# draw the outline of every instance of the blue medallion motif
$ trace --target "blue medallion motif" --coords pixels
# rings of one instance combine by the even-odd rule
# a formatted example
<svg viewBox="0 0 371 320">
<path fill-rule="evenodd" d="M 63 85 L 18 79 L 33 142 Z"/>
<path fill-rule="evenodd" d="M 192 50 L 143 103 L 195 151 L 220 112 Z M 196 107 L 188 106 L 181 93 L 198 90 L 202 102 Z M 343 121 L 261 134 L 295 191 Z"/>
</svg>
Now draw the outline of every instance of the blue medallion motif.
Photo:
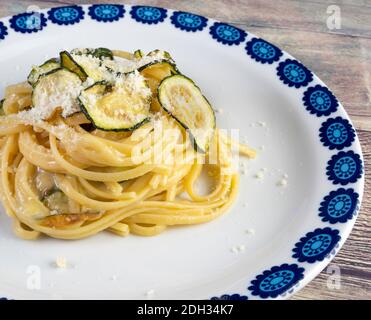
<svg viewBox="0 0 371 320">
<path fill-rule="evenodd" d="M 255 296 L 259 296 L 262 298 L 267 298 L 269 297 L 274 298 L 285 293 L 300 281 L 304 276 L 304 268 L 300 267 L 296 264 L 283 264 L 280 266 L 273 266 L 270 270 L 266 270 L 261 274 L 257 276 L 255 280 L 251 281 L 251 286 L 247 288 L 253 293 L 251 294 Z"/>
<path fill-rule="evenodd" d="M 320 129 L 320 140 L 324 146 L 328 146 L 330 150 L 335 149 L 341 150 L 345 147 L 350 147 L 355 138 L 355 132 L 351 124 L 347 120 L 340 117 L 330 118 L 325 122 L 322 125 Z"/>
<path fill-rule="evenodd" d="M 160 22 L 163 22 L 164 20 L 167 16 L 167 10 L 162 8 L 147 6 L 133 6 L 130 12 L 132 18 L 138 22 L 140 22 L 146 24 L 156 24 Z"/>
<path fill-rule="evenodd" d="M 256 38 L 254 38 L 248 42 L 247 43 L 245 49 L 248 55 L 249 55 L 258 62 L 271 64 L 276 61 L 278 61 L 282 55 L 282 51 L 278 48 L 272 44 L 264 40 Z"/>
<path fill-rule="evenodd" d="M 304 262 L 313 263 L 317 261 L 323 261 L 327 255 L 328 256 L 338 243 L 341 238 L 339 235 L 339 231 L 328 227 L 323 229 L 317 228 L 313 232 L 309 232 L 303 237 L 295 245 L 293 257 L 297 259 L 300 262 Z"/>
<path fill-rule="evenodd" d="M 110 22 L 117 21 L 123 17 L 125 12 L 124 6 L 122 5 L 110 4 L 99 4 L 97 5 L 93 5 L 89 7 L 89 14 L 91 18 L 99 22 Z"/>
<path fill-rule="evenodd" d="M 349 183 L 353 183 L 357 181 L 361 176 L 363 172 L 363 168 L 362 163 L 360 156 L 352 151 L 344 152 L 342 151 L 337 154 L 333 156 L 328 162 L 327 171 L 328 179 L 335 184 L 345 185 Z"/>
<path fill-rule="evenodd" d="M 328 222 L 332 224 L 339 223 L 344 223 L 353 218 L 357 211 L 358 207 L 358 201 L 359 195 L 352 189 L 345 189 L 341 188 L 335 191 L 331 191 L 329 195 L 325 196 L 321 204 L 319 211 L 319 215 L 322 219 L 323 222 Z"/>
<path fill-rule="evenodd" d="M 80 22 L 84 17 L 84 12 L 82 7 L 75 5 L 71 6 L 67 6 L 63 7 L 53 8 L 48 11 L 48 15 L 49 19 L 50 20 L 54 23 L 60 25 L 72 25 L 72 24 Z"/>
<path fill-rule="evenodd" d="M 307 69 L 304 65 L 297 61 L 291 59 L 287 59 L 287 60 L 280 62 L 277 68 L 277 74 L 281 81 L 290 87 L 300 88 L 306 85 L 313 80 L 313 76 L 311 71 Z"/>
<path fill-rule="evenodd" d="M 238 294 L 234 294 L 230 295 L 226 294 L 219 297 L 213 297 L 209 300 L 235 300 L 235 301 L 239 300 L 243 301 L 248 300 L 248 297 L 243 295 Z"/>
<path fill-rule="evenodd" d="M 329 89 L 320 85 L 316 85 L 316 86 L 308 88 L 304 93 L 303 100 L 307 110 L 312 114 L 319 116 L 317 117 L 323 116 L 327 116 L 336 111 L 338 107 L 338 102 L 336 98 Z"/>
<path fill-rule="evenodd" d="M 28 13 L 23 13 L 16 15 L 14 15 L 10 20 L 9 19 L 11 28 L 15 30 L 16 32 L 27 33 L 37 32 L 41 30 L 46 26 L 46 22 L 47 20 L 44 15 L 43 13 L 34 12 L 30 12 Z"/>
<path fill-rule="evenodd" d="M 8 36 L 7 27 L 3 24 L 4 23 L 0 21 L 0 39 L 4 39 L 7 34 Z"/>
<path fill-rule="evenodd" d="M 226 45 L 237 45 L 244 41 L 247 35 L 245 31 L 233 26 L 224 23 L 216 22 L 210 27 L 210 33 L 214 39 Z"/>
<path fill-rule="evenodd" d="M 171 17 L 171 22 L 175 27 L 188 32 L 194 32 L 203 30 L 204 28 L 207 24 L 208 19 L 202 16 L 197 15 L 185 12 L 177 11 L 175 11 Z"/>
</svg>

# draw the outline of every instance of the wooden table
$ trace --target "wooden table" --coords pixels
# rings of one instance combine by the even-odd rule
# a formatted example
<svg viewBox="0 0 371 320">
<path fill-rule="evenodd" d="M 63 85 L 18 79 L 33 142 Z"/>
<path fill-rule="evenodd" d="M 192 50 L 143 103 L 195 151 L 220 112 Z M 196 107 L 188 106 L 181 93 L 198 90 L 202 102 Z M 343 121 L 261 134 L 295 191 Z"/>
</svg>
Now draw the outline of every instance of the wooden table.
<svg viewBox="0 0 371 320">
<path fill-rule="evenodd" d="M 351 235 L 330 265 L 341 268 L 341 289 L 328 289 L 329 274 L 326 269 L 314 280 L 291 299 L 371 299 L 371 234 L 370 230 L 371 214 L 371 0 L 225 0 L 191 0 L 183 1 L 179 0 L 99 1 L 80 0 L 80 1 L 61 0 L 41 1 L 32 0 L 0 1 L 0 16 L 11 15 L 25 11 L 30 4 L 42 8 L 68 4 L 101 3 L 123 2 L 133 4 L 146 4 L 193 12 L 236 25 L 268 40 L 289 52 L 302 61 L 322 79 L 342 102 L 356 127 L 363 150 L 366 172 L 366 185 L 362 208 Z M 328 16 L 327 9 L 330 4 L 337 4 L 341 13 L 341 29 L 329 30 L 326 23 Z"/>
</svg>

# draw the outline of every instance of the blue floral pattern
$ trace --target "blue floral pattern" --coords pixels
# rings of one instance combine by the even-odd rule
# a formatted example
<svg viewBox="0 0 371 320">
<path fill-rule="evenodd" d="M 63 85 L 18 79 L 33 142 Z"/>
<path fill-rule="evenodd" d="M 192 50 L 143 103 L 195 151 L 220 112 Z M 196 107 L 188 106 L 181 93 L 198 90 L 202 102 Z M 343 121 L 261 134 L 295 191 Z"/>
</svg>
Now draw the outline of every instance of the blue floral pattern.
<svg viewBox="0 0 371 320">
<path fill-rule="evenodd" d="M 361 177 L 363 170 L 362 162 L 359 155 L 352 151 L 344 152 L 342 151 L 337 154 L 333 156 L 328 162 L 327 171 L 328 179 L 335 184 L 345 185 L 349 183 L 353 183 L 357 181 Z"/>
<path fill-rule="evenodd" d="M 274 298 L 278 296 L 283 294 L 288 291 L 300 281 L 304 276 L 304 268 L 300 267 L 296 264 L 281 264 L 283 265 L 273 267 L 269 270 L 265 270 L 262 274 L 258 275 L 255 280 L 251 281 L 251 285 L 248 288 L 254 296 L 259 296 L 264 299 L 269 297 Z"/>
<path fill-rule="evenodd" d="M 328 88 L 313 80 L 313 73 L 295 59 L 282 58 L 283 52 L 277 47 L 265 40 L 253 37 L 246 42 L 247 32 L 231 25 L 212 21 L 208 29 L 208 19 L 202 16 L 181 11 L 171 11 L 170 23 L 176 28 L 188 32 L 203 32 L 208 33 L 219 43 L 229 46 L 242 46 L 238 49 L 245 50 L 246 54 L 254 60 L 262 64 L 270 65 L 277 62 L 271 69 L 276 71 L 279 78 L 287 87 L 303 88 L 302 102 L 307 111 L 317 117 L 328 116 L 338 110 L 339 104 L 336 98 Z M 332 227 L 319 228 L 307 233 L 297 241 L 294 248 L 286 253 L 288 258 L 296 263 L 278 265 L 264 271 L 252 280 L 248 288 L 238 293 L 224 294 L 220 296 L 213 296 L 210 300 L 248 300 L 252 295 L 263 299 L 274 298 L 293 292 L 294 288 L 303 279 L 305 270 L 299 263 L 313 263 L 321 261 L 334 254 L 341 239 L 340 232 Z M 319 130 L 319 138 L 325 149 L 340 150 L 327 162 L 326 173 L 329 180 L 333 184 L 345 185 L 357 182 L 363 174 L 363 166 L 361 156 L 353 151 L 340 151 L 351 146 L 356 139 L 355 131 L 350 122 L 343 117 L 336 116 L 323 120 Z M 110 22 L 117 21 L 123 18 L 127 9 L 124 5 L 108 4 L 89 5 L 87 12 L 82 6 L 74 5 L 49 9 L 46 14 L 35 12 L 31 12 L 15 15 L 9 19 L 10 28 L 21 33 L 31 33 L 43 30 L 47 25 L 47 20 L 59 25 L 72 25 L 84 20 L 85 12 L 94 20 L 100 22 Z M 354 218 L 359 208 L 360 202 L 359 185 L 352 188 L 341 187 L 328 193 L 319 204 L 318 215 L 322 222 L 328 224 L 346 223 Z M 164 21 L 168 15 L 168 11 L 162 8 L 147 6 L 130 6 L 130 15 L 133 20 L 144 24 L 155 25 Z M 8 35 L 8 27 L 0 20 L 0 41 Z M 8 300 L 4 296 L 0 300 Z"/>
<path fill-rule="evenodd" d="M 209 300 L 235 300 L 233 301 L 242 300 L 248 300 L 248 297 L 244 295 L 236 294 L 228 295 L 230 294 L 226 294 L 219 297 L 213 297 Z"/>
<path fill-rule="evenodd" d="M 160 22 L 163 22 L 164 20 L 167 16 L 167 10 L 162 8 L 147 6 L 133 6 L 130 12 L 132 18 L 139 22 L 146 24 L 156 24 Z"/>
<path fill-rule="evenodd" d="M 245 40 L 247 34 L 245 31 L 238 28 L 225 23 L 215 22 L 210 28 L 210 33 L 214 39 L 226 45 L 238 45 Z"/>
<path fill-rule="evenodd" d="M 13 16 L 10 20 L 10 24 L 11 28 L 15 30 L 16 32 L 27 33 L 37 32 L 41 30 L 46 26 L 46 22 L 47 20 L 44 15 L 43 13 L 34 12 L 31 12 L 27 13 L 23 13 L 16 15 Z"/>
<path fill-rule="evenodd" d="M 0 39 L 4 39 L 7 34 L 8 36 L 7 27 L 3 24 L 4 23 L 0 21 Z"/>
<path fill-rule="evenodd" d="M 279 60 L 282 55 L 282 51 L 278 48 L 272 44 L 262 39 L 254 38 L 249 41 L 246 44 L 245 51 L 246 49 L 247 54 L 257 61 L 262 63 L 266 63 L 271 64 L 274 62 Z"/>
<path fill-rule="evenodd" d="M 304 262 L 313 263 L 317 261 L 322 261 L 329 255 L 339 242 L 341 238 L 338 230 L 332 229 L 328 227 L 323 229 L 317 228 L 313 232 L 309 232 L 303 237 L 295 245 L 293 257 L 297 259 L 300 262 Z"/>
<path fill-rule="evenodd" d="M 171 22 L 175 27 L 180 29 L 184 31 L 191 32 L 202 31 L 207 24 L 208 19 L 202 16 L 197 15 L 185 12 L 177 11 L 175 11 L 171 17 Z"/>
<path fill-rule="evenodd" d="M 92 19 L 97 21 L 100 22 L 112 22 L 117 21 L 122 18 L 123 18 L 125 11 L 125 9 L 123 5 L 110 4 L 99 4 L 97 5 L 93 5 L 89 7 L 89 14 Z"/>
<path fill-rule="evenodd" d="M 71 24 L 79 23 L 84 17 L 84 12 L 82 8 L 82 7 L 75 5 L 71 6 L 67 6 L 63 7 L 53 8 L 48 11 L 48 15 L 49 19 L 50 20 L 54 23 L 60 25 L 73 25 Z"/>
<path fill-rule="evenodd" d="M 355 138 L 355 132 L 352 126 L 349 121 L 340 117 L 330 118 L 325 122 L 322 125 L 320 129 L 320 140 L 323 144 L 325 146 L 329 147 L 329 149 L 336 149 L 340 150 L 351 145 Z"/>
<path fill-rule="evenodd" d="M 336 111 L 338 107 L 338 101 L 329 89 L 325 87 L 320 85 L 316 85 L 316 86 L 308 88 L 305 92 L 303 98 L 304 104 L 309 112 L 318 116 L 319 117 L 323 116 L 327 116 Z"/>
<path fill-rule="evenodd" d="M 322 219 L 323 222 L 328 222 L 332 224 L 339 223 L 345 223 L 349 220 L 353 218 L 357 211 L 358 207 L 358 201 L 359 195 L 352 189 L 345 189 L 341 188 L 335 191 L 331 191 L 328 195 L 324 197 L 319 210 L 319 215 Z"/>
<path fill-rule="evenodd" d="M 305 86 L 313 80 L 312 72 L 299 62 L 291 59 L 287 59 L 287 60 L 280 62 L 277 68 L 277 74 L 282 82 L 290 87 L 299 88 Z"/>
</svg>

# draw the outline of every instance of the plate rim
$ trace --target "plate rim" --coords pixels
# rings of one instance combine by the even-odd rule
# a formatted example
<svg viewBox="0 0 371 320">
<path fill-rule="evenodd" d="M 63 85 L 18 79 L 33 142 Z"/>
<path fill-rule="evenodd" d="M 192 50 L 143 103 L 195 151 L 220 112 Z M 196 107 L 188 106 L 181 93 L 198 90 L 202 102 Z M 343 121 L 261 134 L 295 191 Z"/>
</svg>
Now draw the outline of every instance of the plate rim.
<svg viewBox="0 0 371 320">
<path fill-rule="evenodd" d="M 250 32 L 202 15 L 167 8 L 163 8 L 145 5 L 113 4 L 105 3 L 103 4 L 88 4 L 66 5 L 38 10 L 41 15 L 41 30 L 31 31 L 23 30 L 15 23 L 18 18 L 32 13 L 21 13 L 0 18 L 0 44 L 10 36 L 9 31 L 35 35 L 49 24 L 57 24 L 61 26 L 75 25 L 82 21 L 88 16 L 97 22 L 97 29 L 101 22 L 106 23 L 118 21 L 123 18 L 132 19 L 149 26 L 166 21 L 181 31 L 188 32 L 208 32 L 211 37 L 222 45 L 233 46 L 244 46 L 247 54 L 258 63 L 276 65 L 278 76 L 283 77 L 281 80 L 290 87 L 296 87 L 295 82 L 285 77 L 284 72 L 278 70 L 279 66 L 288 60 L 292 60 L 297 62 L 312 74 L 312 79 L 303 87 L 308 90 L 311 85 L 319 85 L 329 90 L 327 85 L 314 73 L 308 69 L 297 59 L 285 51 Z M 300 268 L 305 266 L 300 279 L 281 293 L 275 296 L 264 296 L 264 292 L 256 290 L 257 285 L 262 283 L 258 281 L 260 276 L 274 270 L 265 270 L 254 279 L 246 279 L 245 292 L 238 292 L 229 294 L 217 295 L 207 298 L 218 300 L 247 300 L 251 298 L 266 299 L 279 299 L 288 298 L 299 291 L 315 278 L 322 270 L 326 268 L 342 247 L 352 231 L 360 210 L 364 193 L 365 175 L 364 159 L 361 144 L 356 130 L 347 112 L 339 100 L 334 96 L 339 105 L 335 111 L 339 112 L 344 119 L 348 121 L 354 133 L 354 138 L 351 145 L 335 151 L 332 157 L 340 153 L 344 150 L 356 152 L 359 156 L 361 170 L 360 177 L 350 185 L 330 185 L 333 191 L 350 187 L 356 191 L 358 198 L 352 217 L 341 225 L 344 227 L 338 230 L 341 237 L 325 258 L 309 265 L 306 261 L 295 260 L 295 264 Z M 252 43 L 254 39 L 267 43 L 266 49 L 270 46 L 280 54 L 278 58 L 271 55 L 266 59 L 261 57 L 252 50 Z M 63 21 L 53 18 L 52 12 L 58 9 L 72 7 L 77 10 L 77 18 L 73 21 Z M 135 8 L 152 8 L 159 11 L 159 20 L 146 21 L 135 12 Z M 118 8 L 117 15 L 106 18 L 97 16 L 92 9 L 106 5 Z M 175 17 L 181 13 L 197 17 L 199 24 L 190 26 L 192 23 L 181 25 Z M 232 36 L 223 38 L 217 31 L 217 25 L 224 26 L 231 26 Z M 288 253 L 287 260 L 292 260 L 292 251 Z M 323 117 L 326 121 L 332 118 L 330 114 Z M 235 30 L 240 33 L 238 37 L 232 35 Z M 250 54 L 246 47 L 250 42 Z M 331 223 L 327 223 L 328 227 L 335 226 Z M 276 264 L 271 267 L 283 267 Z M 2 296 L 0 292 L 0 299 L 7 299 Z"/>
</svg>

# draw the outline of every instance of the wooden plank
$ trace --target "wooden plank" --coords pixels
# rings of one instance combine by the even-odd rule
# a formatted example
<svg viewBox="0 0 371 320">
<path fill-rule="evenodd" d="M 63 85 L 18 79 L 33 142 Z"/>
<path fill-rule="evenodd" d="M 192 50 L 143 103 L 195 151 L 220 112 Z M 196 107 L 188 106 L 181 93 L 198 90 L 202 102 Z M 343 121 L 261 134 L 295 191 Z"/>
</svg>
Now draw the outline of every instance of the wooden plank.
<svg viewBox="0 0 371 320">
<path fill-rule="evenodd" d="M 263 0 L 248 1 L 240 0 L 223 1 L 219 0 L 215 1 L 192 1 L 152 0 L 143 1 L 133 0 L 131 4 L 144 4 L 157 5 L 182 10 L 187 10 L 201 14 L 224 21 L 232 23 L 242 24 L 255 27 L 289 28 L 306 31 L 307 30 L 319 32 L 344 34 L 354 36 L 371 37 L 371 19 L 368 18 L 371 14 L 371 0 L 365 0 L 362 6 L 362 0 L 356 1 L 338 1 L 338 5 L 341 11 L 341 29 L 337 30 L 329 30 L 326 23 L 327 19 L 330 15 L 327 11 L 328 6 L 333 4 L 333 2 L 309 1 L 298 0 L 294 1 L 282 0 L 269 1 Z M 72 1 L 71 0 L 39 1 L 27 0 L 23 1 L 17 0 L 10 3 L 0 3 L 0 14 L 3 16 L 9 14 L 15 14 L 26 10 L 28 6 L 33 5 L 42 8 L 58 5 L 73 4 L 95 3 L 97 1 L 84 1 L 86 0 Z M 100 3 L 110 3 L 110 0 L 105 0 Z M 125 3 L 125 1 L 115 1 L 118 3 Z"/>
<path fill-rule="evenodd" d="M 328 85 L 343 104 L 350 115 L 357 129 L 362 146 L 365 159 L 366 175 L 365 194 L 361 211 L 350 236 L 330 266 L 340 266 L 342 276 L 340 290 L 328 289 L 327 283 L 329 275 L 324 271 L 291 299 L 371 299 L 371 251 L 370 247 L 371 235 L 369 231 L 371 220 L 371 78 L 371 8 L 371 0 L 277 0 L 273 1 L 261 0 L 248 1 L 244 0 L 207 0 L 203 1 L 191 0 L 186 1 L 174 0 L 130 0 L 131 4 L 143 4 L 166 7 L 196 13 L 237 25 L 276 44 L 302 61 Z M 112 3 L 112 0 L 99 1 L 95 0 L 57 0 L 41 1 L 27 0 L 23 1 L 17 0 L 10 3 L 0 2 L 0 16 L 11 15 L 25 11 L 30 4 L 42 8 L 68 4 L 101 3 Z M 342 26 L 341 30 L 328 30 L 326 23 L 328 5 L 336 4 L 341 8 Z M 126 1 L 114 1 L 119 4 Z"/>
<path fill-rule="evenodd" d="M 352 34 L 347 36 L 343 35 L 328 33 L 323 19 L 313 20 L 308 12 L 319 14 L 318 3 L 311 1 L 289 1 L 285 0 L 273 1 L 229 1 L 227 5 L 226 1 L 213 1 L 216 5 L 210 5 L 210 1 L 168 1 L 149 0 L 145 1 L 132 1 L 132 3 L 144 3 L 171 7 L 182 10 L 187 10 L 214 17 L 233 23 L 240 27 L 248 30 L 276 44 L 283 49 L 289 52 L 302 61 L 316 73 L 333 91 L 343 104 L 350 115 L 364 116 L 371 117 L 371 39 L 354 37 L 351 31 L 357 27 L 353 25 L 350 29 L 343 25 L 346 34 Z M 43 7 L 51 6 L 56 3 L 60 5 L 67 3 L 74 3 L 78 1 L 25 1 L 16 1 L 11 5 L 5 8 L 16 8 L 23 12 L 29 3 Z M 351 0 L 340 5 L 349 15 L 356 16 L 355 11 L 371 16 L 371 8 L 362 8 L 351 4 Z M 0 3 L 0 14 L 6 5 Z M 357 24 L 364 25 L 362 19 L 358 20 Z M 310 24 L 305 19 L 312 19 Z M 367 28 L 371 33 L 371 25 Z M 366 20 L 371 24 L 371 19 Z"/>
<path fill-rule="evenodd" d="M 305 55 L 315 56 L 319 53 L 333 52 L 336 56 L 328 61 L 334 60 L 339 61 L 339 55 L 347 58 L 351 57 L 358 62 L 365 74 L 361 81 L 355 81 L 354 75 L 358 70 L 354 70 L 352 65 L 347 65 L 351 73 L 349 77 L 353 83 L 355 82 L 368 91 L 366 95 L 353 87 L 351 91 L 356 95 L 356 100 L 340 99 L 347 102 L 347 105 L 356 107 L 363 104 L 364 97 L 366 100 L 365 108 L 369 110 L 370 92 L 370 68 L 371 43 L 366 39 L 354 40 L 337 38 L 331 39 L 335 36 L 323 36 L 319 39 L 317 34 L 308 34 L 297 29 L 295 23 L 301 23 L 313 31 L 317 28 L 302 21 L 302 15 L 288 14 L 290 9 L 299 5 L 301 11 L 313 11 L 318 4 L 332 4 L 334 1 L 291 1 L 283 0 L 271 2 L 263 1 L 256 1 L 252 3 L 244 1 L 229 1 L 227 5 L 222 1 L 177 1 L 157 0 L 135 1 L 131 3 L 146 3 L 150 5 L 160 5 L 183 10 L 196 11 L 201 14 L 223 18 L 227 21 L 247 28 L 251 25 L 250 29 L 288 50 L 305 62 Z M 46 7 L 71 3 L 78 3 L 79 1 L 62 0 L 46 1 L 36 1 L 30 0 L 22 1 L 16 0 L 12 4 L 0 2 L 0 13 L 4 15 L 17 13 L 25 10 L 30 4 L 41 7 Z M 369 15 L 368 8 L 371 4 L 371 0 L 347 0 L 338 2 L 339 6 L 350 15 L 357 9 L 356 17 L 360 13 L 365 12 Z M 321 77 L 332 86 L 330 81 L 325 80 L 332 77 L 333 70 L 327 70 L 328 65 L 318 66 L 318 70 L 325 70 Z M 263 12 L 263 22 L 259 25 L 253 22 L 255 16 L 259 16 Z M 325 43 L 325 47 L 314 51 L 312 43 Z M 285 30 L 271 30 L 271 26 L 278 27 L 285 24 Z M 324 60 L 315 58 L 315 62 L 311 63 L 313 70 L 316 70 L 316 62 Z M 335 93 L 341 98 L 343 90 L 335 89 Z M 341 83 L 347 83 L 341 76 L 335 78 Z M 97 2 L 81 0 L 81 3 Z M 339 65 L 344 65 L 344 61 L 340 59 Z M 109 3 L 109 0 L 99 2 Z M 346 43 L 339 47 L 339 43 Z M 220 16 L 220 11 L 225 16 Z M 294 15 L 296 20 L 290 17 Z M 356 46 L 359 40 L 360 45 Z M 272 9 L 274 17 L 272 19 Z M 348 59 L 345 64 L 349 64 Z M 348 110 L 351 114 L 353 110 Z M 334 71 L 338 72 L 339 68 Z M 276 9 L 285 11 L 277 11 Z"/>
<path fill-rule="evenodd" d="M 194 0 L 186 1 L 160 0 L 135 0 L 129 2 L 133 4 L 144 4 L 157 5 L 180 10 L 190 11 L 221 20 L 227 22 L 245 24 L 247 26 L 261 26 L 279 28 L 290 28 L 298 30 L 307 30 L 321 32 L 329 32 L 326 22 L 329 15 L 326 11 L 329 5 L 337 2 L 329 2 L 294 0 L 277 0 L 273 1 L 261 0 L 248 1 L 244 0 L 214 1 L 198 1 Z M 369 0 L 363 1 L 369 5 L 362 5 L 362 0 L 353 2 L 351 1 L 338 1 L 341 12 L 342 28 L 331 32 L 356 36 L 371 37 L 371 9 Z M 84 3 L 87 1 L 81 0 L 72 3 Z"/>
<path fill-rule="evenodd" d="M 339 30 L 333 30 L 334 33 L 346 34 L 356 36 L 371 37 L 371 5 L 370 0 L 325 1 L 283 0 L 277 0 L 273 1 L 261 0 L 248 1 L 244 0 L 230 0 L 228 1 L 216 0 L 199 1 L 195 0 L 181 1 L 167 0 L 134 0 L 128 1 L 132 4 L 146 4 L 165 7 L 194 12 L 228 22 L 244 24 L 248 26 L 261 26 L 276 28 L 290 28 L 298 30 L 307 30 L 321 32 L 329 32 L 326 23 L 328 16 L 327 10 L 328 6 L 337 3 L 341 11 L 342 28 Z M 24 8 L 31 4 L 46 7 L 57 4 L 61 5 L 66 3 L 75 4 L 94 3 L 98 2 L 103 3 L 109 3 L 113 2 L 109 0 L 99 1 L 89 1 L 83 0 L 73 1 L 69 0 L 47 1 L 36 1 L 30 0 L 20 1 L 12 1 L 12 5 L 6 4 L 1 4 L 0 9 L 0 15 L 2 12 L 2 8 L 10 7 L 16 7 L 20 5 Z M 120 3 L 125 3 L 123 0 L 115 2 Z"/>
<path fill-rule="evenodd" d="M 358 116 L 354 115 L 350 118 L 352 118 L 352 121 L 355 127 L 360 130 L 369 131 L 371 132 L 371 119 L 363 116 Z"/>
</svg>

